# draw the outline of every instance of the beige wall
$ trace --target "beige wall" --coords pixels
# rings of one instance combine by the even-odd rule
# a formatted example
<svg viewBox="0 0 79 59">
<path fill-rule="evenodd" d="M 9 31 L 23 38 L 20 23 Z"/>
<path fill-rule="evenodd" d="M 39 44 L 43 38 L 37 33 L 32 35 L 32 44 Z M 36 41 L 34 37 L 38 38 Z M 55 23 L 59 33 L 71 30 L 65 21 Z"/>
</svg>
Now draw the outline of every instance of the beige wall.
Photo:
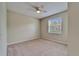
<svg viewBox="0 0 79 59">
<path fill-rule="evenodd" d="M 41 37 L 45 39 L 51 40 L 61 43 L 67 44 L 67 40 L 68 28 L 68 16 L 67 11 L 64 11 L 64 12 L 57 14 L 53 16 L 48 17 L 44 19 L 41 19 Z M 59 35 L 59 34 L 48 33 L 48 20 L 51 18 L 55 18 L 56 17 L 61 17 L 63 20 L 63 33 Z"/>
<path fill-rule="evenodd" d="M 68 38 L 68 40 L 69 44 L 68 42 L 69 55 L 78 55 L 79 57 L 79 3 L 75 2 L 77 3 L 73 2 L 75 3 L 69 3 L 69 15 L 68 13 L 69 17 L 69 30 L 68 35 L 69 33 Z"/>
<path fill-rule="evenodd" d="M 40 34 L 39 35 L 40 31 L 39 29 L 40 27 L 40 21 L 37 19 L 27 16 L 14 12 L 10 11 L 8 11 L 8 44 L 11 44 L 19 42 L 26 41 L 39 38 Z"/>
<path fill-rule="evenodd" d="M 6 12 L 6 4 L 1 2 L 0 3 L 0 56 L 6 56 L 7 54 L 7 25 Z"/>
</svg>

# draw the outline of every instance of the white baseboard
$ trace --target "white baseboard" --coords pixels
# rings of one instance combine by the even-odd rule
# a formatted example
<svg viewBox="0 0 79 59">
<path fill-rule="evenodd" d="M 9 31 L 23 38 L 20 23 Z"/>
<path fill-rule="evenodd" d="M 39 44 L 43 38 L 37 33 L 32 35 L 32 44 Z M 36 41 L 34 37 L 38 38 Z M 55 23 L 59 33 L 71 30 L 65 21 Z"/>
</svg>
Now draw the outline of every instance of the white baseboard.
<svg viewBox="0 0 79 59">
<path fill-rule="evenodd" d="M 19 41 L 8 43 L 8 45 L 10 45 L 20 43 L 25 41 L 27 40 L 21 40 L 23 41 Z"/>
<path fill-rule="evenodd" d="M 28 40 L 25 40 L 19 41 L 8 43 L 8 45 L 16 44 L 21 43 L 27 41 L 35 40 L 36 39 L 32 39 Z M 67 43 L 65 42 L 54 40 L 45 39 L 46 40 L 52 41 L 62 44 L 67 45 Z M 38 39 L 43 39 L 45 38 L 35 38 Z"/>
<path fill-rule="evenodd" d="M 57 43 L 62 44 L 67 46 L 68 45 L 67 42 L 65 42 L 57 40 L 52 40 L 46 39 L 44 40 L 52 41 Z"/>
<path fill-rule="evenodd" d="M 9 45 L 21 43 L 27 41 L 34 40 L 36 39 L 32 39 L 28 40 L 25 40 L 13 42 L 6 44 Z M 35 38 L 38 39 L 40 38 Z"/>
</svg>

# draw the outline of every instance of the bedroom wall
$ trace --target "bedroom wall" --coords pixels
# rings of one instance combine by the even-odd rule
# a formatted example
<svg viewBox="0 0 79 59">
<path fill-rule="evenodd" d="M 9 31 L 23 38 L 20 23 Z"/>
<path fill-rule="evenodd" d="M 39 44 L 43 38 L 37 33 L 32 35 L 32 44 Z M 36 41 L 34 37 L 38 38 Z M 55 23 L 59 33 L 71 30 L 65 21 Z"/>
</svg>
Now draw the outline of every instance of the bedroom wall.
<svg viewBox="0 0 79 59">
<path fill-rule="evenodd" d="M 79 45 L 78 47 L 79 43 L 79 2 L 77 2 L 71 3 L 73 2 L 69 3 L 69 9 L 68 14 L 69 12 L 68 16 L 69 14 L 69 26 L 68 39 L 68 49 L 69 55 L 74 56 L 79 56 Z"/>
<path fill-rule="evenodd" d="M 43 19 L 41 19 L 41 38 L 50 40 L 55 41 L 61 43 L 67 44 L 67 40 L 68 28 L 68 16 L 67 11 L 63 11 L 65 12 L 61 12 L 57 14 L 53 15 Z M 51 18 L 56 18 L 57 17 L 61 17 L 63 20 L 63 33 L 62 34 L 58 34 L 48 33 L 48 20 Z"/>
<path fill-rule="evenodd" d="M 11 44 L 19 42 L 26 41 L 39 38 L 40 36 L 39 32 L 40 33 L 39 27 L 40 29 L 40 21 L 39 20 L 28 16 L 22 15 L 22 14 L 11 11 L 8 11 L 8 44 Z"/>
<path fill-rule="evenodd" d="M 6 7 L 6 3 L 0 2 L 0 56 L 6 56 L 7 54 L 7 18 L 6 20 L 7 16 Z"/>
</svg>

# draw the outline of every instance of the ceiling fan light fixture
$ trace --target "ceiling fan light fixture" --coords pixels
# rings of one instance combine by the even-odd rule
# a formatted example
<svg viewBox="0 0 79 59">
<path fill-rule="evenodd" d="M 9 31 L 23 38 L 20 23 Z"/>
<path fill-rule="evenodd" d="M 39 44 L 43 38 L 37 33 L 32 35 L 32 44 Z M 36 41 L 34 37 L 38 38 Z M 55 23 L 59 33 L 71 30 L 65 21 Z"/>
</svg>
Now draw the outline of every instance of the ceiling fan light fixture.
<svg viewBox="0 0 79 59">
<path fill-rule="evenodd" d="M 41 11 L 39 10 L 37 10 L 36 13 L 41 13 Z"/>
</svg>

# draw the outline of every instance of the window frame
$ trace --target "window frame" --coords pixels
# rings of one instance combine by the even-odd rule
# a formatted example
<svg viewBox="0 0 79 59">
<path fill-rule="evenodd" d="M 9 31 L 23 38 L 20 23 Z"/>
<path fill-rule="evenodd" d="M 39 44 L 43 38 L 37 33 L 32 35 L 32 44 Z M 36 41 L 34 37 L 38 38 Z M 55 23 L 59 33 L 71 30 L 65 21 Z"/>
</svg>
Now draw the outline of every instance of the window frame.
<svg viewBox="0 0 79 59">
<path fill-rule="evenodd" d="M 48 27 L 47 26 L 48 30 L 48 33 L 60 34 L 62 34 L 63 30 L 63 18 L 59 17 L 56 17 L 48 19 L 47 23 L 48 21 Z M 50 19 L 52 21 L 53 20 L 57 19 L 55 20 L 59 19 L 61 22 L 60 27 L 62 28 L 58 31 L 60 32 L 53 32 L 49 31 L 51 30 L 49 27 L 50 27 L 49 24 Z M 55 30 L 54 29 L 54 31 L 55 31 Z M 49 29 L 50 29 L 50 30 L 49 30 Z"/>
</svg>

